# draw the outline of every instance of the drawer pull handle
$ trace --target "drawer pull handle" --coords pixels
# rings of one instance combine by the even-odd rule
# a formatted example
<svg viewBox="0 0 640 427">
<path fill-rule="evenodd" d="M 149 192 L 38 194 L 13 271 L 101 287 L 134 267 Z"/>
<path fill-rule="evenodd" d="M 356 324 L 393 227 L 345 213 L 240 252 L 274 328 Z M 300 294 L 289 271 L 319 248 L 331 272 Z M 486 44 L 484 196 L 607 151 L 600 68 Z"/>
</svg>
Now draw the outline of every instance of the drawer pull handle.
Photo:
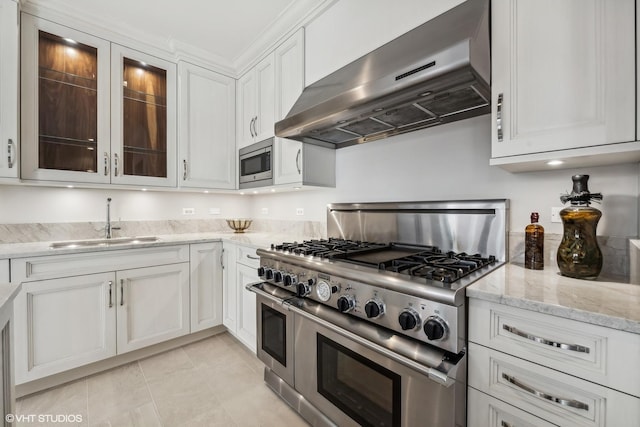
<svg viewBox="0 0 640 427">
<path fill-rule="evenodd" d="M 120 302 L 120 306 L 123 306 L 124 304 L 124 279 L 121 279 L 120 282 L 120 295 L 121 297 Z"/>
<path fill-rule="evenodd" d="M 497 138 L 499 142 L 503 142 L 503 128 L 502 117 L 503 99 L 503 95 L 501 92 L 498 96 L 497 105 L 496 124 L 497 134 Z"/>
<path fill-rule="evenodd" d="M 109 308 L 111 308 L 113 307 L 112 290 L 113 285 L 113 281 L 109 281 L 108 283 L 109 287 Z"/>
<path fill-rule="evenodd" d="M 501 420 L 501 427 L 511 427 L 513 426 L 509 423 L 503 420 Z"/>
<path fill-rule="evenodd" d="M 556 342 L 527 333 L 520 330 L 514 327 L 504 324 L 503 329 L 509 332 L 524 338 L 546 345 L 558 348 L 565 350 L 573 351 L 581 353 L 590 353 L 590 349 L 587 347 L 575 344 L 568 344 Z"/>
<path fill-rule="evenodd" d="M 249 259 L 255 260 L 259 260 L 260 259 L 259 257 L 255 257 L 248 254 L 246 254 L 246 257 Z"/>
<path fill-rule="evenodd" d="M 514 377 L 506 374 L 502 372 L 502 378 L 513 384 L 519 388 L 527 392 L 539 397 L 561 405 L 579 409 L 588 410 L 589 406 L 582 402 L 575 400 L 571 399 L 567 399 L 556 397 L 535 389 L 523 383 Z"/>
</svg>

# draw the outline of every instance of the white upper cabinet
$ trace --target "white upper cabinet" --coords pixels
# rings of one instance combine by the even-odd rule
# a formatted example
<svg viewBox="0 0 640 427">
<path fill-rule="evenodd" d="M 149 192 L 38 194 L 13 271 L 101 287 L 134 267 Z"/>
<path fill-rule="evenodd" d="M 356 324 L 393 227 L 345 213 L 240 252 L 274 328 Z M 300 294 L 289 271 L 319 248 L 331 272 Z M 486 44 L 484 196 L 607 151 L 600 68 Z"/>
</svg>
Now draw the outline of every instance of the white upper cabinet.
<svg viewBox="0 0 640 427">
<path fill-rule="evenodd" d="M 239 79 L 238 83 L 237 128 L 237 149 L 241 148 L 274 136 L 275 108 L 274 100 L 275 90 L 275 80 L 274 55 L 271 53 Z"/>
<path fill-rule="evenodd" d="M 277 48 L 274 53 L 275 66 L 276 86 L 275 97 L 276 121 L 284 119 L 301 94 L 304 88 L 304 60 L 304 29 L 300 28 L 294 35 L 290 37 Z"/>
<path fill-rule="evenodd" d="M 0 177 L 18 178 L 19 153 L 18 108 L 18 70 L 19 24 L 18 5 L 14 0 L 0 0 Z"/>
<path fill-rule="evenodd" d="M 560 2 L 551 0 L 492 1 L 492 163 L 514 171 L 548 169 L 547 160 L 565 160 L 565 167 L 572 167 L 640 160 L 640 143 L 635 142 L 636 134 L 635 65 L 635 0 L 565 0 Z"/>
<path fill-rule="evenodd" d="M 122 46 L 111 44 L 111 150 L 113 161 L 111 183 L 176 187 L 176 122 L 177 70 L 175 64 Z"/>
<path fill-rule="evenodd" d="M 106 40 L 27 14 L 22 14 L 22 82 L 21 86 L 22 126 L 22 179 L 32 180 L 176 187 L 176 64 L 113 44 Z"/>
<path fill-rule="evenodd" d="M 274 142 L 274 162 L 273 173 L 275 186 L 286 184 L 299 186 L 306 185 L 335 187 L 335 149 L 316 146 L 289 139 L 276 138 Z M 304 88 L 304 29 L 300 28 L 297 32 L 281 44 L 274 52 L 275 64 L 276 86 L 275 97 L 276 121 L 285 118 L 301 94 Z"/>
<path fill-rule="evenodd" d="M 179 163 L 179 182 L 182 187 L 221 189 L 234 189 L 236 185 L 235 100 L 235 80 L 231 78 L 186 62 L 180 62 L 179 67 Z"/>
</svg>

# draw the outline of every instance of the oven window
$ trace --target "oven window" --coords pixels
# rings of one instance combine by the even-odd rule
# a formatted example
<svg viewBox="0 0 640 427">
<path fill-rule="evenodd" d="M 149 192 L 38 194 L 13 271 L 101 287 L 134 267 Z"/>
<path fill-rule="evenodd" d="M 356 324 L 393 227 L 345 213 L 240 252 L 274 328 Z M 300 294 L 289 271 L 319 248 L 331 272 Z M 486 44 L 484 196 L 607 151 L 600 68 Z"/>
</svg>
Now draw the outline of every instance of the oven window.
<svg viewBox="0 0 640 427">
<path fill-rule="evenodd" d="M 262 349 L 285 367 L 287 366 L 286 355 L 286 316 L 283 314 L 263 304 L 261 305 L 262 327 L 261 333 L 262 341 Z"/>
<path fill-rule="evenodd" d="M 271 165 L 270 152 L 266 152 L 250 157 L 241 160 L 241 174 L 243 176 L 256 174 L 264 172 L 271 170 Z"/>
<path fill-rule="evenodd" d="M 399 427 L 401 422 L 401 376 L 369 360 L 347 348 L 317 333 L 317 359 L 318 363 L 317 376 L 318 392 L 346 414 L 364 427 Z"/>
</svg>

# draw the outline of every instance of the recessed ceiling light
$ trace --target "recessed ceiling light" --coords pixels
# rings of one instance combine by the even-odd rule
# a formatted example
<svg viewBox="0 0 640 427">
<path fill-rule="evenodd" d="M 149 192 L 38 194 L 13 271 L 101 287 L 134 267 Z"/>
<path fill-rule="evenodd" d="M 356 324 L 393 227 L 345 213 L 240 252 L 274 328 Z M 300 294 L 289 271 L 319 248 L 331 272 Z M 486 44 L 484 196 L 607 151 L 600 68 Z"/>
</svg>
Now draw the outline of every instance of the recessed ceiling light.
<svg viewBox="0 0 640 427">
<path fill-rule="evenodd" d="M 144 192 L 148 190 L 146 188 L 142 188 L 142 189 L 140 190 Z"/>
<path fill-rule="evenodd" d="M 564 161 L 560 160 L 552 160 L 547 162 L 547 165 L 551 166 L 555 166 L 560 165 L 564 163 Z"/>
<path fill-rule="evenodd" d="M 72 185 L 68 185 L 65 187 L 70 188 L 74 188 L 74 186 Z"/>
<path fill-rule="evenodd" d="M 72 44 L 77 44 L 77 43 L 74 39 L 68 38 L 64 38 L 65 41 Z"/>
</svg>

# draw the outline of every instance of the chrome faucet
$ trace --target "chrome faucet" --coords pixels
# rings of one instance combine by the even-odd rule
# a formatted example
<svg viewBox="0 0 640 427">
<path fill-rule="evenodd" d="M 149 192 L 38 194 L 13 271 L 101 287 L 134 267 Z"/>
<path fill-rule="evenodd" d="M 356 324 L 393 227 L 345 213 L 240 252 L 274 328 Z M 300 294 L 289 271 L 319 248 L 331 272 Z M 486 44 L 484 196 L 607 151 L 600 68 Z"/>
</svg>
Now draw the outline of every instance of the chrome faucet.
<svg viewBox="0 0 640 427">
<path fill-rule="evenodd" d="M 112 199 L 107 197 L 106 217 L 105 234 L 105 238 L 109 239 L 112 238 L 112 231 L 114 230 L 118 230 L 121 228 L 119 227 L 113 227 L 111 223 L 110 212 L 110 204 Z"/>
</svg>

